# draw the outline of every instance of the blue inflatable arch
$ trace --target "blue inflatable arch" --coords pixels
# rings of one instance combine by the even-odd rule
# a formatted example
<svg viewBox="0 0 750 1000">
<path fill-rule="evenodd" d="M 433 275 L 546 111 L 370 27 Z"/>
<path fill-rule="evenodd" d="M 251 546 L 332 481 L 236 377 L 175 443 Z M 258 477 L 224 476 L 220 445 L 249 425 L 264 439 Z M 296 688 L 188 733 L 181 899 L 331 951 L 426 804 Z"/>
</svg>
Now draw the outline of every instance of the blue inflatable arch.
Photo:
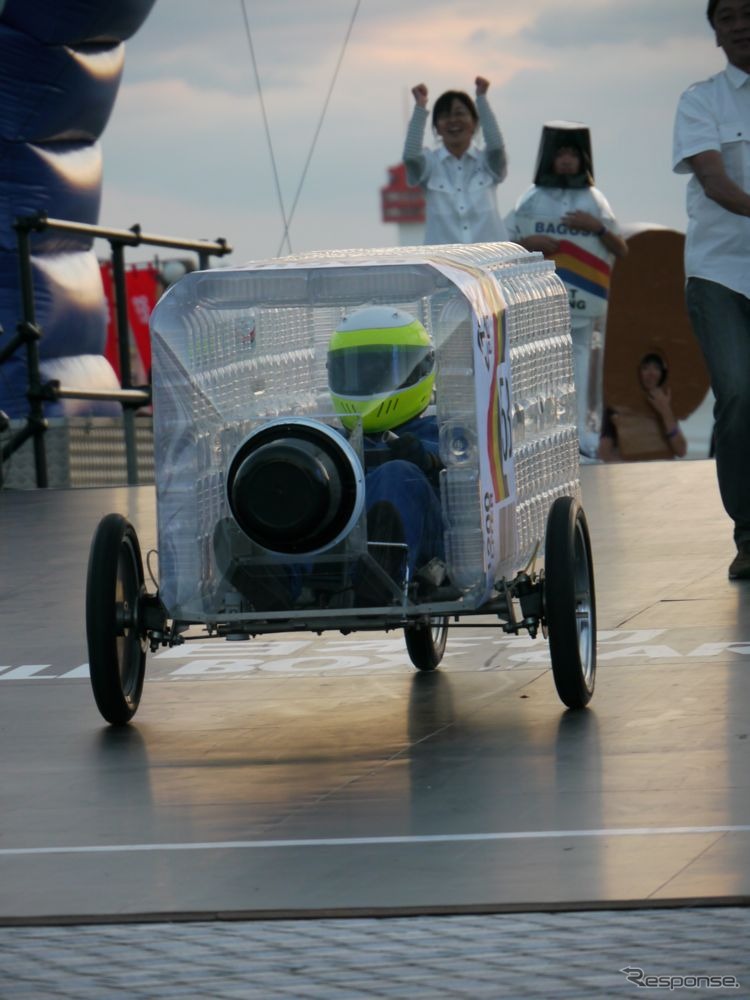
<svg viewBox="0 0 750 1000">
<path fill-rule="evenodd" d="M 124 65 L 124 44 L 143 24 L 156 0 L 0 0 L 0 324 L 5 332 L 0 347 L 14 335 L 22 314 L 14 219 L 43 212 L 49 217 L 92 224 L 98 224 L 103 165 L 99 140 L 114 106 Z M 107 317 L 100 271 L 91 238 L 50 231 L 34 236 L 32 261 L 37 324 L 41 327 L 40 360 L 42 380 L 58 379 L 65 384 L 94 389 L 119 387 L 115 373 L 104 357 Z M 21 347 L 0 368 L 0 408 L 11 417 L 24 417 L 28 413 L 26 351 Z M 68 400 L 46 406 L 47 415 L 120 413 L 119 405 Z"/>
</svg>

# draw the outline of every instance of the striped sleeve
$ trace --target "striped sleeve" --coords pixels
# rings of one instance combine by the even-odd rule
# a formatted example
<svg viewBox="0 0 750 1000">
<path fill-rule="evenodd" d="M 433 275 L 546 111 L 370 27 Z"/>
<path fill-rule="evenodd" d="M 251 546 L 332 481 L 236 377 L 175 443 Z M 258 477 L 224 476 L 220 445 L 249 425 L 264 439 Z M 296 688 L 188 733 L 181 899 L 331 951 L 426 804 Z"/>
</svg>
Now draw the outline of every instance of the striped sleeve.
<svg viewBox="0 0 750 1000">
<path fill-rule="evenodd" d="M 423 138 L 428 115 L 427 109 L 415 104 L 408 128 L 403 151 L 403 161 L 407 170 L 407 178 L 410 184 L 415 185 L 419 184 L 424 178 L 426 166 L 426 159 L 423 148 Z"/>
<path fill-rule="evenodd" d="M 507 158 L 503 138 L 498 123 L 485 95 L 477 95 L 476 103 L 485 145 L 485 153 L 488 167 L 500 183 L 507 177 Z"/>
</svg>

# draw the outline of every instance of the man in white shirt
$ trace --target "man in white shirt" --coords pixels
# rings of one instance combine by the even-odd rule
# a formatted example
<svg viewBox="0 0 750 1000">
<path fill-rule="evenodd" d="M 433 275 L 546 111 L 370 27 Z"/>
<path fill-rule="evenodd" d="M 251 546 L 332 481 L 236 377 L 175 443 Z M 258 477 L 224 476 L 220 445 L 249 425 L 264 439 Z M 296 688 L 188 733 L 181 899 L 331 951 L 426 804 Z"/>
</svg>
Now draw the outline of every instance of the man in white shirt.
<svg viewBox="0 0 750 1000">
<path fill-rule="evenodd" d="M 737 554 L 729 568 L 729 579 L 750 579 L 750 0 L 708 0 L 707 17 L 729 62 L 724 72 L 689 87 L 679 99 L 674 128 L 673 171 L 691 174 L 687 189 L 688 224 L 685 249 L 686 300 L 691 322 L 707 363 L 715 398 L 715 449 L 718 480 L 724 507 L 733 521 Z"/>
</svg>

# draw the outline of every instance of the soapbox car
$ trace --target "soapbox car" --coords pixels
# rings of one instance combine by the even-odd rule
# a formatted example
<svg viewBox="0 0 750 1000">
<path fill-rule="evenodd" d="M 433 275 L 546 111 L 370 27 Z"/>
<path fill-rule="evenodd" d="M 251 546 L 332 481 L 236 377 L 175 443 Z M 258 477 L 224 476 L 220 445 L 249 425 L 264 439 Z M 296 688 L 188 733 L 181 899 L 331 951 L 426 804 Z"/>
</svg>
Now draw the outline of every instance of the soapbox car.
<svg viewBox="0 0 750 1000">
<path fill-rule="evenodd" d="M 105 516 L 94 533 L 88 566 L 86 614 L 90 675 L 97 707 L 109 723 L 122 726 L 134 716 L 141 698 L 148 650 L 209 637 L 241 640 L 272 633 L 403 629 L 409 660 L 420 671 L 434 670 L 443 658 L 449 627 L 490 627 L 548 637 L 553 679 L 563 704 L 582 709 L 593 695 L 596 666 L 596 613 L 591 545 L 581 502 L 567 293 L 551 264 L 512 243 L 464 246 L 400 248 L 310 254 L 186 275 L 161 298 L 151 320 L 158 573 L 149 560 L 150 590 L 135 528 L 118 512 Z"/>
</svg>

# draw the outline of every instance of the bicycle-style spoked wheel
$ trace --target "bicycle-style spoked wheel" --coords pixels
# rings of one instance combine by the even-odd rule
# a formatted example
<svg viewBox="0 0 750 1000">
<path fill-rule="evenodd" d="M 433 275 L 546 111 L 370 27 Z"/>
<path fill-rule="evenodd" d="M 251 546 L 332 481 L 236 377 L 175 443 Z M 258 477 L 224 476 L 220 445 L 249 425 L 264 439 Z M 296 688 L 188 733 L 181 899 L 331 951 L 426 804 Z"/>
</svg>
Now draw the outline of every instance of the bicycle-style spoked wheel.
<svg viewBox="0 0 750 1000">
<path fill-rule="evenodd" d="M 573 497 L 562 497 L 555 500 L 548 515 L 545 546 L 544 605 L 553 675 L 558 694 L 565 705 L 572 709 L 584 708 L 593 696 L 596 668 L 596 613 L 593 568 L 589 533 L 584 511 Z"/>
<path fill-rule="evenodd" d="M 104 517 L 97 527 L 92 543 L 88 568 L 86 598 L 86 622 L 90 677 L 96 704 L 102 716 L 113 725 L 122 725 L 131 720 L 139 705 L 144 681 L 147 643 L 146 634 L 138 625 L 138 605 L 145 592 L 143 567 L 139 543 L 134 527 L 121 515 L 114 513 Z"/>
<path fill-rule="evenodd" d="M 445 650 L 448 630 L 448 617 L 443 616 L 403 627 L 407 650 L 413 665 L 421 671 L 430 671 L 435 669 L 441 661 Z"/>
</svg>

